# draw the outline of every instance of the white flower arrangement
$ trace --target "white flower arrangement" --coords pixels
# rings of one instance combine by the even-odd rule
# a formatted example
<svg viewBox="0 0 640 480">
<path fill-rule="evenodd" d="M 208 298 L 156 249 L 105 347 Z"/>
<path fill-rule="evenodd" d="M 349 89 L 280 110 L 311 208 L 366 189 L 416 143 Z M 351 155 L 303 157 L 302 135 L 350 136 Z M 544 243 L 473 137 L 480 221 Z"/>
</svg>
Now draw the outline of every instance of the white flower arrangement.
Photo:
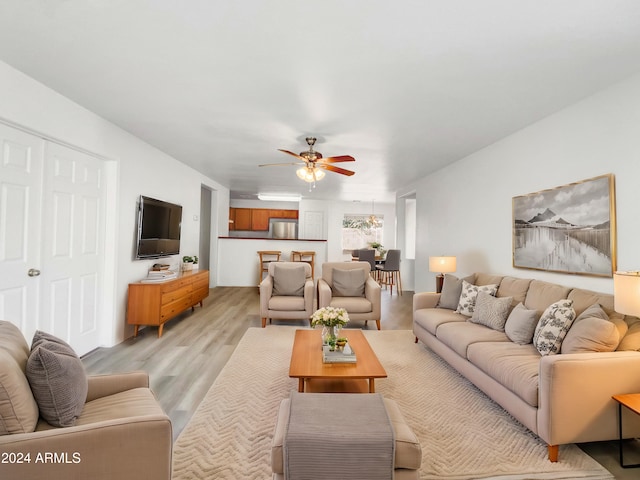
<svg viewBox="0 0 640 480">
<path fill-rule="evenodd" d="M 311 325 L 314 327 L 320 325 L 331 327 L 339 326 L 342 327 L 350 320 L 346 309 L 333 307 L 324 307 L 314 312 L 311 318 Z"/>
</svg>

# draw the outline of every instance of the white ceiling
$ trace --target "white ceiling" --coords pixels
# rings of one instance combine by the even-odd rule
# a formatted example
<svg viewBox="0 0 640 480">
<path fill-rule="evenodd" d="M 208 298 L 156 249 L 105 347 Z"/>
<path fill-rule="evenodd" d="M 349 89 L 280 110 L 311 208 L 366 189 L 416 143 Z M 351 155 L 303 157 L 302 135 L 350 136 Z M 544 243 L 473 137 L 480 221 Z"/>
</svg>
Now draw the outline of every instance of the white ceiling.
<svg viewBox="0 0 640 480">
<path fill-rule="evenodd" d="M 394 191 L 640 70 L 640 2 L 634 0 L 277 0 L 4 0 L 0 1 L 0 59 L 231 189 L 233 197 L 260 192 L 302 193 L 305 198 L 375 201 L 394 199 Z M 311 193 L 295 174 L 295 166 L 259 168 L 259 164 L 291 161 L 278 147 L 299 152 L 306 149 L 305 136 L 318 136 L 316 148 L 326 156 L 351 154 L 357 162 L 342 165 L 357 172 L 350 178 L 329 172 Z"/>
</svg>

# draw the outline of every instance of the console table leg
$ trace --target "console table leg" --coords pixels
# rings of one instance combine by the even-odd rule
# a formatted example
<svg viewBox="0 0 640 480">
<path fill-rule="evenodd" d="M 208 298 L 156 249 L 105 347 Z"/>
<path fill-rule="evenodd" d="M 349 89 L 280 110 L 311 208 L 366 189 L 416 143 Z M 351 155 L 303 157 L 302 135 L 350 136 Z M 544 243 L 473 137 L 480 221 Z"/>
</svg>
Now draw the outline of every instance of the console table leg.
<svg viewBox="0 0 640 480">
<path fill-rule="evenodd" d="M 134 327 L 134 337 L 137 337 L 139 328 L 139 325 L 136 324 Z"/>
<path fill-rule="evenodd" d="M 158 333 L 158 338 L 162 337 L 163 331 L 164 324 L 160 324 L 159 326 Z"/>
</svg>

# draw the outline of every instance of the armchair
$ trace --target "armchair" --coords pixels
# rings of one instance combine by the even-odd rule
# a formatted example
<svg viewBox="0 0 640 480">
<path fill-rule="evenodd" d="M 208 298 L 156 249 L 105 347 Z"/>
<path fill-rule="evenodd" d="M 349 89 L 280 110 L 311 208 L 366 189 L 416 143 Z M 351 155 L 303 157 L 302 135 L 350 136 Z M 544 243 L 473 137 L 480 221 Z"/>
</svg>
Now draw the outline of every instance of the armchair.
<svg viewBox="0 0 640 480">
<path fill-rule="evenodd" d="M 260 309 L 263 329 L 266 325 L 267 318 L 271 323 L 271 319 L 304 319 L 308 320 L 313 313 L 314 294 L 312 272 L 310 264 L 302 262 L 275 262 L 269 264 L 267 277 L 260 283 Z"/>
<path fill-rule="evenodd" d="M 88 377 L 88 393 L 82 412 L 72 427 L 53 427 L 41 418 L 25 374 L 26 365 L 30 350 L 20 330 L 10 322 L 0 321 L 0 425 L 8 428 L 0 428 L 0 452 L 16 455 L 15 459 L 29 455 L 30 463 L 0 463 L 0 477 L 9 479 L 38 480 L 79 479 L 132 479 L 149 478 L 170 480 L 171 476 L 172 450 L 172 424 L 149 388 L 148 374 L 141 372 Z"/>
<path fill-rule="evenodd" d="M 370 276 L 371 268 L 369 262 L 359 261 L 355 262 L 331 262 L 322 264 L 322 276 L 318 280 L 318 308 L 329 306 L 343 308 L 347 310 L 350 320 L 364 320 L 366 325 L 369 320 L 375 320 L 378 330 L 380 330 L 381 304 L 381 286 Z"/>
</svg>

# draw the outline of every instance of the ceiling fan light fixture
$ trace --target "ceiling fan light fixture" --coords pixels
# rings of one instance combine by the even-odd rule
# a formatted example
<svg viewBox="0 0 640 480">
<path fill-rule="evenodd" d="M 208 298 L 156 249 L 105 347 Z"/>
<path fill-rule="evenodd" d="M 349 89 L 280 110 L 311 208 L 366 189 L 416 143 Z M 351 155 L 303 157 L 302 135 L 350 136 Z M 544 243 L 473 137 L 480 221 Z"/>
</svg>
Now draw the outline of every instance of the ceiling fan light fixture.
<svg viewBox="0 0 640 480">
<path fill-rule="evenodd" d="M 296 171 L 297 176 L 302 180 L 306 182 L 311 183 L 318 181 L 324 178 L 325 172 L 321 170 L 314 167 L 302 167 Z"/>
</svg>

